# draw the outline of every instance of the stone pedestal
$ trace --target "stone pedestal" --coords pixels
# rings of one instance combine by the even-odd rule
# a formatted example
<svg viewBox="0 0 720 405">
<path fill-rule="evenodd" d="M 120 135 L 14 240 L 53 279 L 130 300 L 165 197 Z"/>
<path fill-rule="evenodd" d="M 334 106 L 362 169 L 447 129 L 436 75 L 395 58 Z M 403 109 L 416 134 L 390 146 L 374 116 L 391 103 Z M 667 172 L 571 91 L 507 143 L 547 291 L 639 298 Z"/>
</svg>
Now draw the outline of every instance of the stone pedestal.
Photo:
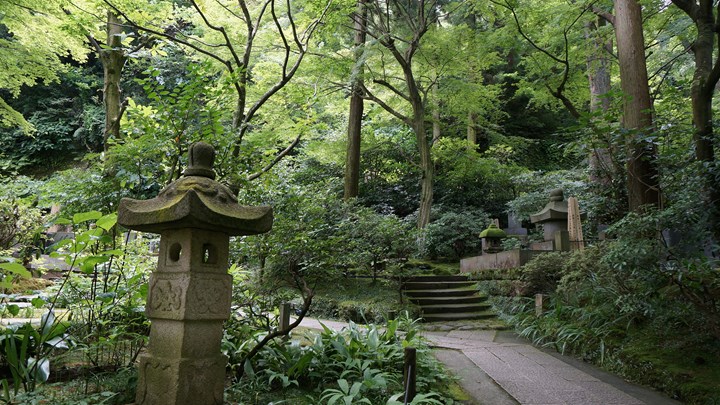
<svg viewBox="0 0 720 405">
<path fill-rule="evenodd" d="M 556 232 L 561 231 L 567 231 L 567 220 L 548 220 L 542 223 L 543 229 L 543 240 L 547 241 L 551 241 L 555 240 L 555 236 Z"/>
<path fill-rule="evenodd" d="M 122 199 L 118 212 L 118 223 L 130 229 L 161 234 L 157 271 L 150 275 L 146 313 L 151 322 L 148 352 L 140 357 L 136 405 L 222 405 L 227 359 L 221 352 L 223 322 L 230 316 L 232 278 L 226 271 L 228 263 L 229 236 L 268 232 L 272 223 L 272 210 L 268 207 L 241 207 L 229 189 L 213 180 L 215 175 L 211 168 L 215 153 L 210 145 L 199 143 L 190 148 L 189 167 L 181 179 L 171 184 L 154 199 L 143 201 Z"/>
<path fill-rule="evenodd" d="M 571 242 L 569 236 L 569 232 L 566 230 L 559 230 L 555 232 L 554 239 L 554 250 L 559 251 L 571 251 Z"/>
</svg>

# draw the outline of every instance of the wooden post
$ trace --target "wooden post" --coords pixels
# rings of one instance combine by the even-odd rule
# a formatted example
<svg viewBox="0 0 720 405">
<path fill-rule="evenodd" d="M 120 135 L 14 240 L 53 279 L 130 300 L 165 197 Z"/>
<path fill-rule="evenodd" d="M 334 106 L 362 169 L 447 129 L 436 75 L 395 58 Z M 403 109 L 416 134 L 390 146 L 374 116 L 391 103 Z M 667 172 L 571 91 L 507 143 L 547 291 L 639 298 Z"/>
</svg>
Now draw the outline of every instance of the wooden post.
<svg viewBox="0 0 720 405">
<path fill-rule="evenodd" d="M 568 229 L 570 245 L 570 250 L 584 250 L 584 245 L 581 218 L 578 200 L 574 197 L 570 197 L 568 200 Z"/>
<path fill-rule="evenodd" d="M 542 294 L 536 294 L 535 297 L 535 308 L 536 316 L 538 317 L 542 316 L 543 313 L 545 309 L 544 295 Z"/>
<path fill-rule="evenodd" d="M 412 402 L 416 394 L 416 349 L 413 347 L 406 347 L 404 350 L 404 365 L 403 370 L 405 394 L 404 399 L 405 404 Z"/>
</svg>

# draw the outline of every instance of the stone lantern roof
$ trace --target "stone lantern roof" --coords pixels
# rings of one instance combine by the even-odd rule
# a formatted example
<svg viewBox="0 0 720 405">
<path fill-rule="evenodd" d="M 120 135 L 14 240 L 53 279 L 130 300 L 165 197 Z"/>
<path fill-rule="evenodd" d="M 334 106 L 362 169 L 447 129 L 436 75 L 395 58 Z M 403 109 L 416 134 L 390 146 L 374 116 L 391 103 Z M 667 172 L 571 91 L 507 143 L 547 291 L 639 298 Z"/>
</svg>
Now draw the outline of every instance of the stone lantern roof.
<svg viewBox="0 0 720 405">
<path fill-rule="evenodd" d="M 543 209 L 539 212 L 530 216 L 531 223 L 543 223 L 548 221 L 567 220 L 568 216 L 568 202 L 564 199 L 563 190 L 561 189 L 555 189 L 550 192 L 550 200 Z"/>
<path fill-rule="evenodd" d="M 183 177 L 167 186 L 155 198 L 148 200 L 139 200 L 124 198 L 120 201 L 118 212 L 118 222 L 127 228 L 145 232 L 158 233 L 169 229 L 192 228 L 222 232 L 230 236 L 259 234 L 270 230 L 273 222 L 272 208 L 267 206 L 251 207 L 239 205 L 236 197 L 228 187 L 214 180 L 215 176 L 213 169 L 215 150 L 211 145 L 203 142 L 197 142 L 190 147 L 188 168 L 183 172 Z"/>
<path fill-rule="evenodd" d="M 488 227 L 488 228 L 482 231 L 479 235 L 480 238 L 503 238 L 507 237 L 507 234 L 503 230 L 499 228 L 493 223 L 491 223 Z"/>
</svg>

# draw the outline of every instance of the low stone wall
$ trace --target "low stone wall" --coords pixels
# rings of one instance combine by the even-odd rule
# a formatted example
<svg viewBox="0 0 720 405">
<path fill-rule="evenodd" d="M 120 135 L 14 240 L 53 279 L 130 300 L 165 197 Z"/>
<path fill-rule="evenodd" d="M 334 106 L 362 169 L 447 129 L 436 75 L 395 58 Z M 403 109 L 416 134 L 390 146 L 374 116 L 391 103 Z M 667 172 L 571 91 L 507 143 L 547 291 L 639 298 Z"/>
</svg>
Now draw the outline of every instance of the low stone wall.
<svg viewBox="0 0 720 405">
<path fill-rule="evenodd" d="M 470 257 L 462 259 L 460 265 L 460 269 L 461 273 L 470 273 L 483 270 L 502 269 L 509 269 L 521 267 L 535 256 L 546 252 L 547 251 L 524 250 L 517 249 L 496 253 L 485 254 L 481 256 Z"/>
<path fill-rule="evenodd" d="M 545 241 L 543 242 L 539 242 L 533 243 L 530 245 L 531 251 L 551 251 L 555 250 L 555 245 L 554 241 Z"/>
</svg>

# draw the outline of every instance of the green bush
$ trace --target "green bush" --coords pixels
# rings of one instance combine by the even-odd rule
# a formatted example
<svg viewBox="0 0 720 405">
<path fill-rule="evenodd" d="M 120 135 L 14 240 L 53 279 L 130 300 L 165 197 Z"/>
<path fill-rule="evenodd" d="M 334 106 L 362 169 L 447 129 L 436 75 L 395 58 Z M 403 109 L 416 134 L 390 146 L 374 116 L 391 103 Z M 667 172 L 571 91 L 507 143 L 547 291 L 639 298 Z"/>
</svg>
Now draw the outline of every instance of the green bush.
<svg viewBox="0 0 720 405">
<path fill-rule="evenodd" d="M 103 118 L 104 114 L 94 89 L 102 88 L 102 76 L 95 75 L 91 67 L 72 67 L 60 74 L 60 82 L 42 86 L 30 86 L 23 89 L 21 97 L 10 101 L 14 108 L 24 116 L 34 127 L 34 131 L 29 137 L 23 130 L 0 126 L 0 174 L 14 175 L 20 173 L 38 173 L 45 174 L 49 171 L 66 165 L 85 153 L 102 149 Z"/>
<path fill-rule="evenodd" d="M 332 282 L 348 274 L 377 276 L 402 263 L 415 251 L 415 235 L 413 226 L 392 215 L 380 214 L 355 202 L 343 202 L 335 192 L 339 183 L 333 179 L 317 184 L 306 186 L 297 186 L 287 179 L 279 179 L 269 190 L 262 191 L 247 189 L 243 197 L 246 204 L 272 204 L 275 218 L 272 232 L 261 235 L 238 238 L 233 246 L 233 255 L 239 261 L 258 268 L 264 282 L 272 284 L 280 282 L 294 288 L 294 281 L 291 275 L 301 276 L 309 285 L 320 285 Z M 260 192 L 262 196 L 253 195 L 254 190 Z"/>
<path fill-rule="evenodd" d="M 27 264 L 31 259 L 34 254 L 38 254 L 44 250 L 43 220 L 41 210 L 36 207 L 21 200 L 12 198 L 5 200 L 0 200 L 0 251 L 12 248 L 16 250 L 23 264 Z"/>
<path fill-rule="evenodd" d="M 522 283 L 522 295 L 533 296 L 536 294 L 548 294 L 554 292 L 558 283 L 565 273 L 567 268 L 566 263 L 571 254 L 564 252 L 547 252 L 534 257 L 527 263 L 520 268 L 520 279 Z"/>
<path fill-rule="evenodd" d="M 441 210 L 441 207 L 436 207 L 437 212 L 442 212 L 438 217 L 433 219 L 426 227 L 425 244 L 424 248 L 428 256 L 434 260 L 440 258 L 445 260 L 454 261 L 473 253 L 479 253 L 481 249 L 481 240 L 478 236 L 490 221 L 488 215 L 481 211 L 461 211 Z"/>
</svg>

